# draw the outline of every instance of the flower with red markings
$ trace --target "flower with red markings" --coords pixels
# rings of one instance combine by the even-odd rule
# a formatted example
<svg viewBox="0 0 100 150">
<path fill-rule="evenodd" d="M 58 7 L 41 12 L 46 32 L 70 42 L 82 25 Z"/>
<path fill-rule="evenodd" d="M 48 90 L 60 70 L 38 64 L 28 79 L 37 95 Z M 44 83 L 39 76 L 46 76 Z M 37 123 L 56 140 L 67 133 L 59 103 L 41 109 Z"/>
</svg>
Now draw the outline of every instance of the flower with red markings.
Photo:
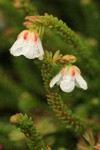
<svg viewBox="0 0 100 150">
<path fill-rule="evenodd" d="M 85 90 L 87 89 L 87 84 L 85 80 L 83 78 L 80 73 L 80 69 L 78 67 L 74 66 L 68 66 L 66 67 L 61 69 L 61 71 L 51 80 L 50 85 L 51 88 L 56 84 L 60 85 L 61 90 L 65 92 L 69 92 L 68 93 L 74 90 L 75 86 L 76 86 Z"/>
<path fill-rule="evenodd" d="M 17 39 L 13 45 L 10 50 L 10 53 L 15 56 L 18 56 L 23 55 L 27 58 L 31 59 L 38 58 L 41 60 L 43 59 L 44 52 L 43 49 L 42 44 L 40 39 L 35 31 L 25 30 L 23 31 L 19 34 Z"/>
</svg>

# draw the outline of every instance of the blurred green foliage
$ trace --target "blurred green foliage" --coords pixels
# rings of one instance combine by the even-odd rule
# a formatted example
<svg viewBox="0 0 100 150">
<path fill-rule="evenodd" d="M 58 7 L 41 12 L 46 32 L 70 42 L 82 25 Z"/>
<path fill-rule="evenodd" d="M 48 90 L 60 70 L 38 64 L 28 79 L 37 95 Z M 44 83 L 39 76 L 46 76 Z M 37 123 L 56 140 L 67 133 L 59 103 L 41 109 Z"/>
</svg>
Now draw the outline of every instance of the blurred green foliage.
<svg viewBox="0 0 100 150">
<path fill-rule="evenodd" d="M 71 131 L 67 131 L 61 123 L 55 118 L 53 113 L 50 109 L 47 103 L 41 75 L 41 63 L 37 59 L 33 60 L 29 60 L 22 56 L 18 57 L 14 57 L 10 55 L 9 50 L 12 45 L 16 39 L 17 35 L 25 28 L 22 24 L 23 24 L 25 16 L 30 15 L 43 15 L 46 11 L 46 13 L 51 14 L 66 22 L 69 27 L 76 32 L 76 33 L 81 39 L 88 47 L 88 50 L 83 53 L 89 59 L 88 63 L 81 57 L 77 51 L 67 44 L 65 40 L 60 37 L 52 30 L 46 29 L 42 40 L 44 49 L 52 50 L 53 54 L 56 50 L 60 49 L 62 54 L 74 54 L 77 58 L 77 66 L 81 68 L 82 73 L 88 84 L 88 90 L 84 91 L 77 88 L 70 94 L 60 92 L 64 100 L 64 103 L 68 105 L 72 109 L 74 113 L 78 114 L 81 118 L 85 118 L 89 121 L 99 125 L 100 123 L 100 66 L 99 68 L 100 60 L 100 4 L 99 0 L 56 0 L 52 1 L 48 0 L 44 1 L 40 0 L 0 0 L 0 150 L 23 150 L 27 149 L 25 142 L 25 137 L 17 130 L 10 125 L 9 121 L 9 117 L 15 113 L 19 112 L 26 113 L 32 117 L 36 123 L 36 127 L 42 135 L 45 141 L 50 145 L 53 150 L 76 150 L 77 137 Z M 99 129 L 95 125 L 94 130 L 99 133 Z M 92 68 L 92 65 L 96 67 Z"/>
</svg>

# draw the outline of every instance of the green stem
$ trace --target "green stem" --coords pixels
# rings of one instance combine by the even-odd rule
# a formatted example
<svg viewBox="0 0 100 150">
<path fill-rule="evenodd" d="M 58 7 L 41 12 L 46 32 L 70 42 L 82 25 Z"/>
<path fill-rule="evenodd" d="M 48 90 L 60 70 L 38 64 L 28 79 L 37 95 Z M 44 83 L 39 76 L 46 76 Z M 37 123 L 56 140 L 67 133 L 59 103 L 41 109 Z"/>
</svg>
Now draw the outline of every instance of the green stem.
<svg viewBox="0 0 100 150">
<path fill-rule="evenodd" d="M 45 145 L 43 140 L 42 139 L 42 138 L 36 130 L 35 126 L 34 125 L 31 117 L 29 118 L 28 119 L 27 115 L 17 114 L 13 116 L 12 116 L 10 120 L 11 122 L 12 123 L 16 125 L 16 127 L 20 128 L 20 129 L 24 134 L 26 136 L 26 140 L 27 144 L 28 145 L 30 150 L 47 150 L 46 146 Z"/>
<path fill-rule="evenodd" d="M 92 72 L 90 73 L 94 75 L 94 71 L 92 70 L 96 70 L 97 73 L 99 73 L 98 69 L 99 67 L 99 65 L 97 61 L 96 62 L 96 58 L 95 60 L 92 55 L 91 50 L 82 40 L 82 39 L 79 38 L 77 34 L 68 27 L 63 21 L 59 20 L 58 19 L 57 17 L 53 17 L 52 15 L 45 14 L 45 16 L 43 16 L 43 18 L 45 21 L 43 22 L 43 26 L 50 28 L 56 31 L 58 35 L 59 34 L 62 38 L 63 36 L 63 38 L 67 43 L 68 44 L 72 46 L 75 51 L 76 49 L 77 55 L 79 55 L 80 56 L 85 64 L 85 65 L 89 71 Z"/>
<path fill-rule="evenodd" d="M 43 16 L 36 16 L 36 18 L 35 20 L 33 16 L 29 16 L 25 18 L 33 25 L 33 27 L 37 28 L 35 27 L 46 27 L 50 29 L 55 30 L 55 32 L 56 32 L 65 40 L 67 44 L 65 45 L 70 45 L 72 50 L 73 49 L 77 52 L 77 56 L 78 54 L 82 59 L 82 60 L 85 64 L 85 66 L 90 73 L 94 76 L 94 74 L 100 74 L 99 73 L 99 69 L 98 71 L 99 66 L 98 62 L 94 57 L 91 52 L 91 49 L 84 43 L 82 39 L 80 39 L 78 35 L 67 26 L 62 20 L 58 20 L 58 18 L 56 17 L 52 17 L 54 16 L 46 14 Z M 29 28 L 31 28 L 27 26 L 27 25 L 25 26 Z M 95 73 L 94 72 L 95 69 Z"/>
<path fill-rule="evenodd" d="M 63 105 L 63 101 L 60 95 L 55 90 L 50 88 L 49 86 L 51 75 L 49 72 L 50 72 L 50 64 L 44 57 L 42 68 L 42 74 L 44 82 L 44 86 L 46 90 L 47 95 L 45 96 L 47 96 L 47 100 L 49 105 L 54 112 L 55 112 L 57 117 L 60 119 L 62 119 L 66 126 L 67 127 L 71 128 L 73 130 L 79 134 L 83 132 L 84 131 L 86 126 L 85 122 L 82 121 L 78 116 L 74 115 L 70 109 L 64 104 Z"/>
</svg>

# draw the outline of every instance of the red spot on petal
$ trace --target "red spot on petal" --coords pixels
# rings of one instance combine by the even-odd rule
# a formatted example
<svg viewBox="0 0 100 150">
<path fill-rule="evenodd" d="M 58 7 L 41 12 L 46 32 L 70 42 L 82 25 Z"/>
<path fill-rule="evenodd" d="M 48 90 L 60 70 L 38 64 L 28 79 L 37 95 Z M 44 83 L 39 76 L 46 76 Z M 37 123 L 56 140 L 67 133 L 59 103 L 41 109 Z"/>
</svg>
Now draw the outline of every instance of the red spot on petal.
<svg viewBox="0 0 100 150">
<path fill-rule="evenodd" d="M 76 72 L 75 71 L 73 68 L 71 71 L 71 75 L 74 76 Z"/>
<path fill-rule="evenodd" d="M 38 38 L 36 34 L 34 32 L 34 41 L 36 42 Z"/>
<path fill-rule="evenodd" d="M 24 39 L 26 40 L 28 37 L 29 32 L 25 32 L 23 36 Z"/>
</svg>

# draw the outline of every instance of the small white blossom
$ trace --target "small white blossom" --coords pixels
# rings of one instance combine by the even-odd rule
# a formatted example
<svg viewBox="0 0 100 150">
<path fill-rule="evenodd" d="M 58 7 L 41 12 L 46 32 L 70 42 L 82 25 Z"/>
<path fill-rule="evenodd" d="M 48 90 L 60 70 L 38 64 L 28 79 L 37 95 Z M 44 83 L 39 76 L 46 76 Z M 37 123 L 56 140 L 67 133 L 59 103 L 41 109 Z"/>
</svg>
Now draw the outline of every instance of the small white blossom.
<svg viewBox="0 0 100 150">
<path fill-rule="evenodd" d="M 56 84 L 60 85 L 61 90 L 65 92 L 69 92 L 68 93 L 74 90 L 75 86 L 76 86 L 85 90 L 87 89 L 87 84 L 86 82 L 81 75 L 80 72 L 79 68 L 75 66 L 69 66 L 64 68 L 51 80 L 50 85 L 51 88 Z"/>
<path fill-rule="evenodd" d="M 10 53 L 15 56 L 18 56 L 23 55 L 27 58 L 31 59 L 38 58 L 41 60 L 43 59 L 44 52 L 43 49 L 40 38 L 38 36 L 36 32 L 27 30 L 22 31 L 20 34 L 19 34 L 17 39 L 13 45 L 10 50 Z"/>
</svg>

